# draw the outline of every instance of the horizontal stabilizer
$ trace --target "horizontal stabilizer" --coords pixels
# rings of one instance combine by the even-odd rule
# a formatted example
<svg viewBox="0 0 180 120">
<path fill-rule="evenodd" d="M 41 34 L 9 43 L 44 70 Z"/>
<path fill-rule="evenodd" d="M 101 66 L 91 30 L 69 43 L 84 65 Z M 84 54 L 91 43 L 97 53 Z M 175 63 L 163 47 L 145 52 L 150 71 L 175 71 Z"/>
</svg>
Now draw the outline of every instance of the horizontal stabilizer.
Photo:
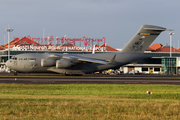
<svg viewBox="0 0 180 120">
<path fill-rule="evenodd" d="M 163 28 L 143 28 L 146 30 L 159 31 L 165 31 L 167 29 Z"/>
</svg>

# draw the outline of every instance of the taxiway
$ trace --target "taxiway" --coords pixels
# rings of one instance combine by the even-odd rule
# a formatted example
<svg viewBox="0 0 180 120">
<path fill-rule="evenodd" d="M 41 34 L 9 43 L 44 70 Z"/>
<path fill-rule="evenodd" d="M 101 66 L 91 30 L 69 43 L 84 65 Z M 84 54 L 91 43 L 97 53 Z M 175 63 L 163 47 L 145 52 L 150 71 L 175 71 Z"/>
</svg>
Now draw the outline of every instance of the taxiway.
<svg viewBox="0 0 180 120">
<path fill-rule="evenodd" d="M 177 75 L 112 75 L 114 76 L 108 75 L 94 75 L 76 76 L 63 76 L 56 74 L 21 74 L 17 76 L 13 76 L 12 74 L 1 74 L 0 77 L 0 83 L 14 83 L 33 84 L 173 84 L 180 85 L 180 77 Z"/>
</svg>

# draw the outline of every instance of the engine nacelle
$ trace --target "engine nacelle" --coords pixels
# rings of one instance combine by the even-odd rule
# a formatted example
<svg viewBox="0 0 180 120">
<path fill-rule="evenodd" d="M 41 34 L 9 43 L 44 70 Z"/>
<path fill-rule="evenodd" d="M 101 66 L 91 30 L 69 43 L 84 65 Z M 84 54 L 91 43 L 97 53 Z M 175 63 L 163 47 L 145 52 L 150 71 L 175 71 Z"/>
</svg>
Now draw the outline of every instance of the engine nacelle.
<svg viewBox="0 0 180 120">
<path fill-rule="evenodd" d="M 56 68 L 67 68 L 71 67 L 74 63 L 72 61 L 61 59 L 63 60 L 57 60 L 56 63 Z"/>
<path fill-rule="evenodd" d="M 41 59 L 41 65 L 42 67 L 46 67 L 55 66 L 56 65 L 56 61 L 53 59 L 48 59 L 45 58 Z"/>
</svg>

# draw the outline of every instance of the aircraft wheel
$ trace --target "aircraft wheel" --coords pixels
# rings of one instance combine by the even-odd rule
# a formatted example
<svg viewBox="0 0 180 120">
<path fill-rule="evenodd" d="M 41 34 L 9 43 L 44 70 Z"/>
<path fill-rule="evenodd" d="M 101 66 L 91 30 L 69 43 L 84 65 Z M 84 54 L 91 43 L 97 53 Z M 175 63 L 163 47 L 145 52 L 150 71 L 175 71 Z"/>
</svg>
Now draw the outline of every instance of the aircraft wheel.
<svg viewBox="0 0 180 120">
<path fill-rule="evenodd" d="M 14 73 L 14 76 L 18 76 L 16 75 L 18 74 L 16 70 Z"/>
<path fill-rule="evenodd" d="M 70 76 L 70 75 L 65 73 L 65 76 Z"/>
<path fill-rule="evenodd" d="M 83 76 L 83 74 L 76 74 L 73 76 Z"/>
</svg>

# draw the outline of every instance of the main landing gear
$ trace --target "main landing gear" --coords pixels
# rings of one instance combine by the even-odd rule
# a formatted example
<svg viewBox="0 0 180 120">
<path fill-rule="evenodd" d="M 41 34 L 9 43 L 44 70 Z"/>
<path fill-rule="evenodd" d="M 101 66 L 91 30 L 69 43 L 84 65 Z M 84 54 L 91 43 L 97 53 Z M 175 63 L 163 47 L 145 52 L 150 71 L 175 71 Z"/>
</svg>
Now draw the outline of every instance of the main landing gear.
<svg viewBox="0 0 180 120">
<path fill-rule="evenodd" d="M 16 71 L 14 71 L 14 76 L 17 76 L 18 72 Z"/>
</svg>

